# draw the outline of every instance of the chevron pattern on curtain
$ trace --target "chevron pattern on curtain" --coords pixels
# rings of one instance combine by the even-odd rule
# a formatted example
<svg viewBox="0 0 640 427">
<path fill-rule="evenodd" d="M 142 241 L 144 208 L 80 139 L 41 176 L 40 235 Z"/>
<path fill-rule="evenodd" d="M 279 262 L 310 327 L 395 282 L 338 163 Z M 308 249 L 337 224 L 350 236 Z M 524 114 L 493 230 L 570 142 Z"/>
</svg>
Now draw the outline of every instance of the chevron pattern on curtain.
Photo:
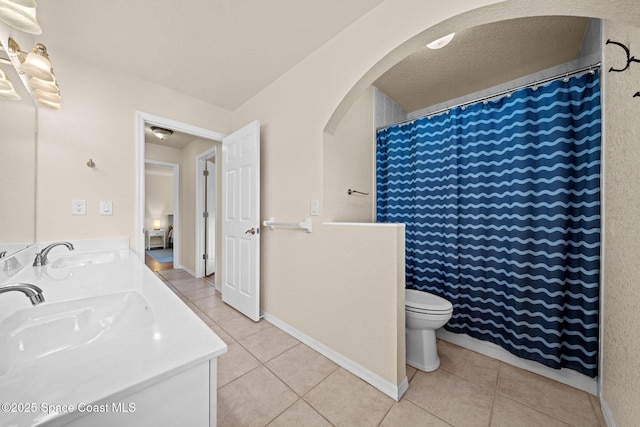
<svg viewBox="0 0 640 427">
<path fill-rule="evenodd" d="M 406 286 L 440 295 L 453 303 L 454 313 L 446 329 L 492 342 L 523 358 L 536 361 L 553 368 L 569 368 L 592 377 L 597 375 L 600 238 L 600 162 L 601 118 L 599 80 L 597 73 L 572 78 L 567 82 L 560 79 L 534 89 L 527 88 L 486 104 L 480 103 L 409 123 L 380 130 L 377 135 L 377 222 L 406 223 Z"/>
</svg>

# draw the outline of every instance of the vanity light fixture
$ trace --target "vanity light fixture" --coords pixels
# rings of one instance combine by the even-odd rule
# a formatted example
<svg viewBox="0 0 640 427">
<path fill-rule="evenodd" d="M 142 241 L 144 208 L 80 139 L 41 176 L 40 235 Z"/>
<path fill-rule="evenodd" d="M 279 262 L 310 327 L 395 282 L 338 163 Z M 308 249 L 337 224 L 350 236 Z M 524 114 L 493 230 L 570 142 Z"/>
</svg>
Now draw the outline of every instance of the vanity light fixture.
<svg viewBox="0 0 640 427">
<path fill-rule="evenodd" d="M 434 50 L 439 49 L 445 46 L 451 42 L 455 35 L 455 32 L 440 38 L 426 45 L 429 49 L 433 49 Z"/>
<path fill-rule="evenodd" d="M 59 104 L 61 102 L 61 98 L 59 94 L 60 93 L 54 93 L 43 91 L 39 89 L 35 89 L 32 93 L 35 98 L 39 100 L 46 101 Z"/>
<path fill-rule="evenodd" d="M 56 102 L 48 101 L 43 99 L 35 98 L 36 103 L 39 105 L 50 109 L 61 110 L 61 106 L 60 102 Z"/>
<path fill-rule="evenodd" d="M 150 128 L 152 129 L 151 130 L 154 135 L 161 140 L 165 140 L 173 134 L 173 131 L 159 127 L 154 126 Z"/>
<path fill-rule="evenodd" d="M 37 89 L 46 92 L 55 93 L 59 93 L 59 87 L 57 82 L 43 80 L 36 77 L 32 77 L 28 82 L 29 86 L 34 89 Z"/>
<path fill-rule="evenodd" d="M 12 27 L 24 32 L 31 34 L 41 34 L 42 30 L 37 21 L 36 14 L 36 8 L 37 4 L 35 0 L 0 0 L 0 21 Z"/>
<path fill-rule="evenodd" d="M 46 48 L 43 44 L 38 43 L 26 57 L 20 68 L 22 72 L 31 76 L 50 82 L 55 81 L 55 78 Z"/>
<path fill-rule="evenodd" d="M 9 37 L 8 44 L 8 51 L 10 59 L 19 74 L 31 76 L 28 83 L 32 90 L 30 91 L 36 103 L 41 106 L 53 109 L 61 109 L 61 99 L 59 85 L 56 79 L 46 47 L 42 44 L 38 43 L 29 54 L 22 51 L 16 41 Z"/>
</svg>

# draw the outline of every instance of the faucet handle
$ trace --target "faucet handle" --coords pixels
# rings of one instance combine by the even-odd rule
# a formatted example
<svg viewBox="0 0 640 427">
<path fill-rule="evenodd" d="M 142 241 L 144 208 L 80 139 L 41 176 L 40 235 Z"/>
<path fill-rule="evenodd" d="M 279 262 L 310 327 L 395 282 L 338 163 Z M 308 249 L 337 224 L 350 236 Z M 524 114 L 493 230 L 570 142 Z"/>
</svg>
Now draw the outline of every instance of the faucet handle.
<svg viewBox="0 0 640 427">
<path fill-rule="evenodd" d="M 47 262 L 47 260 L 45 258 L 43 261 L 43 258 L 42 253 L 37 253 L 36 255 L 33 263 L 32 266 L 37 267 L 45 265 Z"/>
</svg>

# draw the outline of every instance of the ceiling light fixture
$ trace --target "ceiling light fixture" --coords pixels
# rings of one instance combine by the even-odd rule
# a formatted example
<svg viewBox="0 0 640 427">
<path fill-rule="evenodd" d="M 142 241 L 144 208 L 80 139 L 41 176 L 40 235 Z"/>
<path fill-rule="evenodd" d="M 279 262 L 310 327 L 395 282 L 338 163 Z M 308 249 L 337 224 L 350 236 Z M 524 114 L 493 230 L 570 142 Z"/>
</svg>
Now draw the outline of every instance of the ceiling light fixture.
<svg viewBox="0 0 640 427">
<path fill-rule="evenodd" d="M 7 50 L 10 59 L 19 74 L 31 76 L 28 82 L 31 90 L 29 90 L 35 101 L 38 105 L 54 109 L 61 109 L 60 105 L 61 101 L 59 85 L 56 79 L 46 47 L 42 44 L 38 43 L 29 54 L 22 51 L 16 41 L 9 37 Z"/>
<path fill-rule="evenodd" d="M 429 49 L 433 49 L 434 50 L 439 49 L 445 46 L 451 42 L 455 35 L 455 32 L 440 38 L 426 45 Z"/>
<path fill-rule="evenodd" d="M 152 133 L 158 138 L 162 140 L 164 140 L 171 136 L 173 133 L 173 131 L 159 127 L 152 126 L 151 129 Z"/>
</svg>

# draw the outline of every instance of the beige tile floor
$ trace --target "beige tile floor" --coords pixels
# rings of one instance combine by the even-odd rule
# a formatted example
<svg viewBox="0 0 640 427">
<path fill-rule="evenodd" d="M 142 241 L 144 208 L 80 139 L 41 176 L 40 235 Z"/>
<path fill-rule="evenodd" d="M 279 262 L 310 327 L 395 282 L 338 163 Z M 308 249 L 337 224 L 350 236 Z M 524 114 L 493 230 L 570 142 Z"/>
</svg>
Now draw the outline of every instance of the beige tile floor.
<svg viewBox="0 0 640 427">
<path fill-rule="evenodd" d="M 218 359 L 218 426 L 305 426 L 470 426 L 530 427 L 545 426 L 605 426 L 597 398 L 581 391 L 443 341 L 437 342 L 442 367 L 431 374 L 407 367 L 410 388 L 399 402 L 395 401 L 265 320 L 255 323 L 223 303 L 219 295 L 208 281 L 194 278 L 182 270 L 166 270 L 155 273 L 228 345 L 228 352 Z"/>
</svg>

